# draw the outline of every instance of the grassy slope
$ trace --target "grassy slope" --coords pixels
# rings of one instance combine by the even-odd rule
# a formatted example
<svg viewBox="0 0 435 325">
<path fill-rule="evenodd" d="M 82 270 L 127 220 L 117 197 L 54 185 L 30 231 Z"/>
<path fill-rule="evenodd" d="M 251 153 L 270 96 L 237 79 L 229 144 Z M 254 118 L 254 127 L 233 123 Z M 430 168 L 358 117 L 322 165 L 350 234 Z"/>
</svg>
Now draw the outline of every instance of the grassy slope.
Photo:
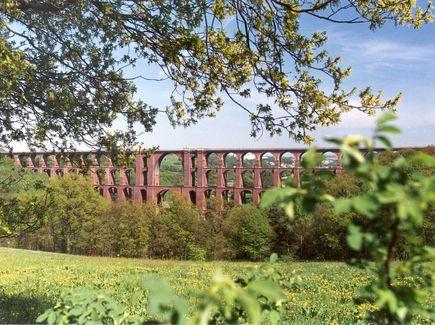
<svg viewBox="0 0 435 325">
<path fill-rule="evenodd" d="M 207 286 L 215 270 L 220 268 L 227 274 L 234 276 L 255 265 L 254 263 L 206 262 L 165 261 L 136 259 L 85 257 L 5 248 L 0 248 L 0 323 L 30 323 L 48 307 L 52 307 L 62 291 L 79 286 L 105 290 L 111 295 L 137 313 L 144 309 L 146 299 L 143 292 L 137 284 L 138 279 L 146 275 L 155 274 L 169 279 L 177 292 L 188 297 L 191 303 L 196 303 L 192 293 Z M 342 263 L 322 263 L 280 263 L 279 268 L 289 277 L 293 269 L 302 277 L 304 285 L 295 292 L 287 293 L 290 303 L 289 314 L 294 322 L 322 323 L 336 321 L 343 323 L 355 322 L 362 308 L 352 302 L 356 288 L 366 282 L 366 277 L 358 270 L 349 267 Z"/>
<path fill-rule="evenodd" d="M 252 267 L 255 263 L 205 262 L 189 262 L 134 259 L 87 257 L 37 252 L 14 249 L 0 248 L 0 323 L 18 323 L 31 322 L 48 307 L 52 307 L 62 291 L 79 286 L 104 290 L 131 309 L 135 314 L 143 312 L 146 299 L 137 284 L 138 279 L 150 274 L 157 274 L 170 280 L 175 290 L 182 295 L 188 296 L 191 302 L 196 303 L 191 293 L 207 286 L 215 270 L 222 269 L 225 273 L 235 276 L 248 267 Z M 303 277 L 304 287 L 293 293 L 287 293 L 291 303 L 289 312 L 293 320 L 299 322 L 306 321 L 320 323 L 336 320 L 341 323 L 354 321 L 359 309 L 352 301 L 356 287 L 361 285 L 365 278 L 360 271 L 349 267 L 341 263 L 283 263 L 279 266 L 288 278 L 293 269 Z"/>
</svg>

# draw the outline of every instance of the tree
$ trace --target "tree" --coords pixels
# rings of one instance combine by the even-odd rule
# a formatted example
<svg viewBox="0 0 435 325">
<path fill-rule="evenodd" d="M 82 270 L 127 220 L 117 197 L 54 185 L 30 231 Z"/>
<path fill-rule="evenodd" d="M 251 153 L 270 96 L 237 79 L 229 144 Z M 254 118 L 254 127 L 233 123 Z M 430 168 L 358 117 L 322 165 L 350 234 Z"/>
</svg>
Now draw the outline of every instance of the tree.
<svg viewBox="0 0 435 325">
<path fill-rule="evenodd" d="M 240 205 L 230 210 L 224 222 L 224 232 L 229 242 L 230 247 L 234 250 L 235 255 L 234 257 L 238 259 L 259 260 L 266 257 L 270 252 L 270 244 L 272 236 L 272 229 L 268 222 L 266 215 L 263 211 L 251 205 Z"/>
<path fill-rule="evenodd" d="M 2 158 L 0 161 L 0 238 L 11 237 L 37 229 L 44 223 L 48 204 L 46 187 L 47 179 L 47 175 L 43 174 L 35 173 L 17 166 L 13 160 L 9 158 Z"/>
<path fill-rule="evenodd" d="M 177 194 L 173 194 L 169 199 L 165 206 L 160 206 L 160 213 L 151 220 L 150 229 L 149 251 L 151 256 L 166 258 L 183 259 L 201 260 L 205 259 L 206 255 L 204 240 L 204 223 L 197 209 L 191 205 L 190 201 Z"/>
<path fill-rule="evenodd" d="M 48 227 L 50 228 L 53 238 L 55 250 L 67 253 L 96 254 L 99 251 L 98 236 L 102 226 L 102 219 L 101 215 L 108 212 L 108 202 L 95 191 L 92 181 L 87 177 L 71 173 L 61 177 L 50 179 L 49 185 L 50 197 L 50 208 L 48 212 Z"/>
<path fill-rule="evenodd" d="M 121 201 L 113 204 L 107 216 L 107 220 L 103 215 L 104 229 L 106 236 L 105 245 L 103 253 L 105 255 L 107 254 L 128 257 L 142 257 L 146 256 L 148 250 L 149 232 L 149 227 L 150 221 L 156 214 L 156 206 L 149 204 L 143 204 L 138 202 L 126 201 Z"/>
<path fill-rule="evenodd" d="M 338 123 L 341 113 L 353 109 L 359 109 L 371 114 L 377 109 L 393 109 L 400 96 L 384 101 L 367 87 L 359 92 L 361 105 L 354 106 L 350 100 L 356 93 L 356 89 L 344 90 L 341 83 L 350 73 L 350 68 L 340 66 L 340 59 L 329 55 L 323 48 L 327 40 L 326 34 L 320 31 L 306 36 L 298 27 L 304 15 L 336 23 L 367 23 L 373 29 L 382 26 L 386 21 L 418 27 L 432 19 L 432 6 L 429 0 L 417 6 L 416 1 L 338 0 L 307 1 L 303 0 L 216 0 L 212 1 L 196 0 L 183 1 L 137 0 L 40 0 L 2 0 L 0 4 L 0 63 L 1 67 L 0 142 L 7 145 L 13 140 L 25 140 L 32 146 L 41 146 L 48 140 L 61 147 L 72 144 L 72 140 L 109 146 L 121 139 L 127 144 L 133 143 L 136 135 L 132 125 L 139 123 L 147 130 L 151 130 L 158 112 L 166 112 L 173 124 L 189 125 L 206 116 L 214 116 L 224 103 L 221 94 L 248 112 L 252 127 L 252 136 L 264 131 L 273 134 L 286 132 L 295 139 L 310 142 L 309 132 L 317 126 Z M 174 86 L 169 105 L 165 109 L 152 107 L 135 97 L 136 91 L 135 80 L 153 78 L 144 74 L 128 75 L 125 70 L 142 62 L 157 67 Z M 254 109 L 244 105 L 243 100 L 257 93 L 268 97 Z M 108 129 L 119 115 L 127 121 L 128 130 L 109 133 Z M 331 92 L 324 89 L 323 83 L 333 84 Z"/>
</svg>

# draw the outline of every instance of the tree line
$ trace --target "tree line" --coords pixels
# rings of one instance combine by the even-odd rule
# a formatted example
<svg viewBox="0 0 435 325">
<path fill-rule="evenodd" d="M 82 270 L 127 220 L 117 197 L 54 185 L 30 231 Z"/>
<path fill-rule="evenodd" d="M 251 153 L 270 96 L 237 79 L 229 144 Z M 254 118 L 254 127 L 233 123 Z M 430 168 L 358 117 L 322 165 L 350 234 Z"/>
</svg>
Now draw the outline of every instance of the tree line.
<svg viewBox="0 0 435 325">
<path fill-rule="evenodd" d="M 0 175 L 2 179 L 0 217 L 2 224 L 1 244 L 23 248 L 75 254 L 176 259 L 211 260 L 219 259 L 260 260 L 275 252 L 290 259 L 311 260 L 343 260 L 350 256 L 351 252 L 346 244 L 347 225 L 352 222 L 370 222 L 353 211 L 339 216 L 329 204 L 320 205 L 313 212 L 307 213 L 302 202 L 295 207 L 296 218 L 289 219 L 283 209 L 275 205 L 264 209 L 248 205 L 234 207 L 230 204 L 224 204 L 215 198 L 209 200 L 207 212 L 203 215 L 183 197 L 171 195 L 165 205 L 128 201 L 108 202 L 96 192 L 91 180 L 83 175 L 69 174 L 62 177 L 52 178 L 18 168 L 10 158 L 3 158 L 0 163 Z M 351 174 L 347 173 L 331 178 L 327 183 L 328 193 L 336 197 L 351 197 L 369 190 L 363 182 Z M 420 239 L 429 245 L 433 245 L 435 211 L 432 207 L 426 218 Z M 382 154 L 379 158 L 381 163 L 388 164 L 400 155 L 409 156 L 415 154 L 414 149 Z M 434 147 L 428 147 L 422 150 L 434 155 Z M 432 169 L 422 169 L 428 175 L 434 174 Z M 416 169 L 423 168 L 415 164 Z M 403 241 L 402 245 L 411 244 Z M 400 248 L 397 253 L 400 258 Z"/>
</svg>

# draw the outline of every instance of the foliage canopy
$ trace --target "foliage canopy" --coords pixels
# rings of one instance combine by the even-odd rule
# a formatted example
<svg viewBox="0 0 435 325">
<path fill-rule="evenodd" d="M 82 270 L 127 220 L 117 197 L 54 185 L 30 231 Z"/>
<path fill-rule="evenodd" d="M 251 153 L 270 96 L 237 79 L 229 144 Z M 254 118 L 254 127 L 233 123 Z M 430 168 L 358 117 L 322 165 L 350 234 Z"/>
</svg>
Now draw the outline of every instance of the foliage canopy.
<svg viewBox="0 0 435 325">
<path fill-rule="evenodd" d="M 350 73 L 350 68 L 341 66 L 339 57 L 330 56 L 324 49 L 327 38 L 325 31 L 306 35 L 299 28 L 301 18 L 308 16 L 336 23 L 366 23 L 374 30 L 389 21 L 402 25 L 421 26 L 432 19 L 432 5 L 430 1 L 417 1 L 337 0 L 306 1 L 302 0 L 214 0 L 152 1 L 136 0 L 46 0 L 40 1 L 18 0 L 2 0 L 0 4 L 0 144 L 7 145 L 13 140 L 26 141 L 32 146 L 42 146 L 46 140 L 62 148 L 78 141 L 108 146 L 120 140 L 132 145 L 136 136 L 133 125 L 139 122 L 145 131 L 151 130 L 159 112 L 166 113 L 173 124 L 189 125 L 206 116 L 213 116 L 223 106 L 223 95 L 248 112 L 254 136 L 260 133 L 280 134 L 284 131 L 295 139 L 310 142 L 309 132 L 317 126 L 338 123 L 342 112 L 357 108 L 371 114 L 377 109 L 389 109 L 394 107 L 400 96 L 384 101 L 379 93 L 374 93 L 368 88 L 359 91 L 343 89 L 342 82 Z M 136 97 L 136 82 L 142 79 L 155 80 L 144 71 L 129 69 L 140 64 L 157 67 L 173 85 L 168 107 L 152 107 Z M 108 129 L 119 116 L 127 122 L 128 130 L 109 133 Z M 245 106 L 243 100 L 256 94 L 265 99 L 255 108 Z M 351 100 L 355 96 L 360 96 L 360 105 L 355 106 Z"/>
</svg>

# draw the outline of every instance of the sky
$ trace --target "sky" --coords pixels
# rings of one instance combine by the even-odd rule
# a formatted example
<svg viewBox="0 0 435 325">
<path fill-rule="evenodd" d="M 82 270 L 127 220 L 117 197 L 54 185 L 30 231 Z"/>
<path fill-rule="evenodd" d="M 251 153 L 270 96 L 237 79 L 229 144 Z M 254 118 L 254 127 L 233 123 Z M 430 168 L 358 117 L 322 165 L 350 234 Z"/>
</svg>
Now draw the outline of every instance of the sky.
<svg viewBox="0 0 435 325">
<path fill-rule="evenodd" d="M 403 99 L 397 109 L 399 119 L 396 123 L 402 130 L 402 134 L 394 137 L 393 142 L 396 147 L 411 147 L 435 144 L 435 23 L 428 24 L 417 30 L 412 28 L 388 24 L 372 32 L 367 25 L 361 24 L 354 25 L 329 23 L 317 20 L 304 20 L 301 25 L 301 30 L 308 32 L 326 30 L 328 36 L 327 49 L 332 56 L 340 55 L 344 66 L 352 66 L 352 74 L 343 85 L 347 90 L 355 86 L 361 89 L 370 85 L 374 91 L 383 90 L 386 98 L 391 98 L 403 91 Z M 173 128 L 165 116 L 159 116 L 153 132 L 142 134 L 139 139 L 145 147 L 157 146 L 161 149 L 206 148 L 295 148 L 307 147 L 302 143 L 298 143 L 284 135 L 271 137 L 266 134 L 256 138 L 250 137 L 250 124 L 248 114 L 227 100 L 222 111 L 217 114 L 216 118 L 206 118 L 187 128 L 179 127 Z M 322 138 L 328 136 L 343 136 L 347 134 L 359 134 L 370 135 L 374 124 L 374 118 L 359 112 L 351 112 L 343 115 L 341 123 L 331 127 L 318 128 L 313 134 L 316 139 L 315 144 L 321 147 L 329 146 Z M 150 82 L 139 80 L 136 83 L 138 90 L 137 97 L 154 106 L 163 107 L 169 104 L 171 85 L 166 82 Z M 152 77 L 159 77 L 159 72 L 155 69 L 141 64 L 133 71 Z M 255 96 L 249 101 L 254 107 L 258 102 Z M 14 150 L 25 150 L 22 144 L 18 144 Z M 118 122 L 114 125 L 122 129 L 122 123 Z"/>
<path fill-rule="evenodd" d="M 326 49 L 332 54 L 342 56 L 343 64 L 352 66 L 352 74 L 343 85 L 349 90 L 354 86 L 361 88 L 371 86 L 374 91 L 383 90 L 386 98 L 391 98 L 402 91 L 403 98 L 397 109 L 398 120 L 396 124 L 402 129 L 402 134 L 393 138 L 394 146 L 401 147 L 435 145 L 435 23 L 428 24 L 421 29 L 416 29 L 388 24 L 372 32 L 367 25 L 348 25 L 328 23 L 320 23 L 316 21 L 306 21 L 301 25 L 301 29 L 308 32 L 326 30 L 328 37 Z M 266 134 L 257 138 L 250 137 L 250 125 L 248 114 L 227 100 L 222 111 L 218 113 L 216 118 L 205 118 L 197 124 L 186 128 L 180 127 L 173 128 L 164 116 L 160 117 L 152 133 L 143 134 L 140 139 L 145 146 L 158 146 L 162 149 L 203 148 L 294 148 L 307 147 L 302 143 L 298 143 L 284 135 L 271 137 Z M 316 137 L 315 145 L 320 146 L 329 146 L 322 138 L 328 136 L 343 136 L 347 134 L 361 134 L 370 135 L 375 119 L 359 112 L 352 112 L 344 114 L 340 124 L 330 127 L 319 128 L 312 134 Z M 168 104 L 170 85 L 143 82 L 138 84 L 138 95 L 149 103 L 159 106 Z M 251 102 L 254 106 L 257 102 L 254 97 Z"/>
</svg>

